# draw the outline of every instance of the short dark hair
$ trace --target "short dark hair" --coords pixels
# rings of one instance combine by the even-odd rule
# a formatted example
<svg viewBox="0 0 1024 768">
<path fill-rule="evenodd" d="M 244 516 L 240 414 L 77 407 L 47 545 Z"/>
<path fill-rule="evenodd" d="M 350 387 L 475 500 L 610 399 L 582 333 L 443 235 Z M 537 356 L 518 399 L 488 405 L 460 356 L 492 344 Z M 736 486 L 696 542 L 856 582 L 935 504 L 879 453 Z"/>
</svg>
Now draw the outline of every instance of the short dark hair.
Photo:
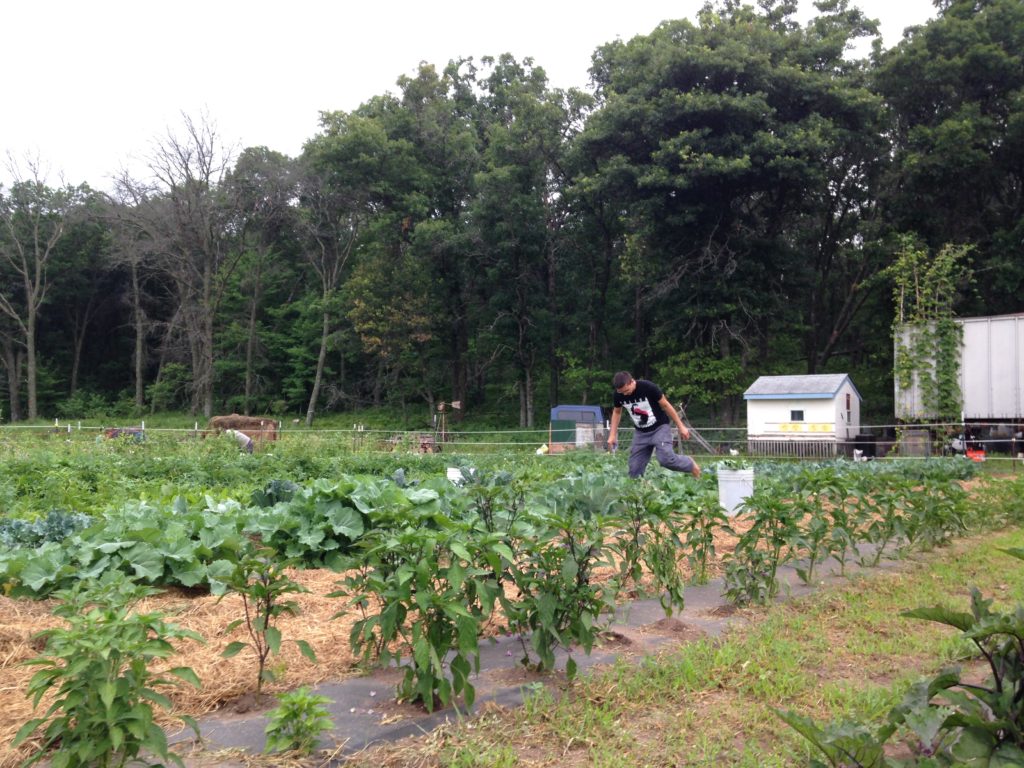
<svg viewBox="0 0 1024 768">
<path fill-rule="evenodd" d="M 620 371 L 615 373 L 612 380 L 613 388 L 617 390 L 626 385 L 634 379 L 629 371 Z"/>
</svg>

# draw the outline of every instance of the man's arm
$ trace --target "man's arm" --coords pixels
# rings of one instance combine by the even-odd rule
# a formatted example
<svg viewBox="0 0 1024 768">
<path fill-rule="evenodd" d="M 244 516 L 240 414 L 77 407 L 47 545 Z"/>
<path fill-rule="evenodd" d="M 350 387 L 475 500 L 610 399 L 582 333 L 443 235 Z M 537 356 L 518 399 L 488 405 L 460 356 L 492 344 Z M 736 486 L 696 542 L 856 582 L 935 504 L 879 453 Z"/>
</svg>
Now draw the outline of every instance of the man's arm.
<svg viewBox="0 0 1024 768">
<path fill-rule="evenodd" d="M 678 429 L 683 440 L 689 439 L 690 433 L 688 429 L 682 421 L 676 409 L 670 403 L 664 393 L 659 401 L 659 405 L 663 410 L 675 424 Z"/>
<path fill-rule="evenodd" d="M 622 408 L 620 407 L 614 407 L 612 413 L 610 423 L 609 432 L 607 440 L 607 445 L 609 449 L 614 451 L 617 445 L 617 430 L 621 418 Z"/>
</svg>

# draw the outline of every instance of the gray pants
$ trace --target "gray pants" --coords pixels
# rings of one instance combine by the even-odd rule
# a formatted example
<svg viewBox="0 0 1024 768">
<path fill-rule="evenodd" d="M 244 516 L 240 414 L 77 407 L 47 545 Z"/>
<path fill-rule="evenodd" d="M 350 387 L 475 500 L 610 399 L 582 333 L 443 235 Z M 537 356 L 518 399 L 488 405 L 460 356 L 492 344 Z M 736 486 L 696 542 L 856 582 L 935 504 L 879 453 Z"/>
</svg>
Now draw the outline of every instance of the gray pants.
<svg viewBox="0 0 1024 768">
<path fill-rule="evenodd" d="M 693 460 L 687 456 L 675 453 L 673 449 L 673 443 L 670 425 L 664 424 L 649 432 L 635 431 L 628 462 L 629 472 L 629 477 L 637 478 L 643 475 L 653 452 L 661 466 L 674 471 L 691 472 L 694 466 Z"/>
</svg>

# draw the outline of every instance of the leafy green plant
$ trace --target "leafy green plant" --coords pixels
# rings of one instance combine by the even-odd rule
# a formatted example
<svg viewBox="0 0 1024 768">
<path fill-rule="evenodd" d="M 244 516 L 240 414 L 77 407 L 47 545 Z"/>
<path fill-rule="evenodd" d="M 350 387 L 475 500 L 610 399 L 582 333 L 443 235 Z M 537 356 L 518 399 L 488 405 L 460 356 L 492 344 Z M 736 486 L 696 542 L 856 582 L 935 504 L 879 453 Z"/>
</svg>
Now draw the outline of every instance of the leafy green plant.
<svg viewBox="0 0 1024 768">
<path fill-rule="evenodd" d="M 150 672 L 149 664 L 169 657 L 174 651 L 171 640 L 186 638 L 201 641 L 200 635 L 165 622 L 160 613 L 139 614 L 131 610 L 140 599 L 157 593 L 154 589 L 133 584 L 118 573 L 98 582 L 85 581 L 56 595 L 61 601 L 53 613 L 67 621 L 67 626 L 47 630 L 38 636 L 47 641 L 42 655 L 26 663 L 42 668 L 32 676 L 28 691 L 36 707 L 45 693 L 52 691 L 56 697 L 42 717 L 33 718 L 22 726 L 13 743 L 17 746 L 42 729 L 42 743 L 25 765 L 48 758 L 54 768 L 75 768 L 79 766 L 124 766 L 146 753 L 183 765 L 181 758 L 169 751 L 164 731 L 153 722 L 153 704 L 169 709 L 170 701 L 155 689 L 181 679 L 199 688 L 199 680 L 189 667 L 175 667 L 161 677 Z M 199 733 L 190 717 L 182 719 Z"/>
<path fill-rule="evenodd" d="M 852 493 L 857 502 L 854 517 L 860 530 L 863 541 L 870 545 L 870 551 L 860 554 L 859 563 L 864 566 L 876 566 L 903 530 L 905 498 L 910 488 L 909 481 L 899 478 L 891 478 L 890 482 L 884 486 L 873 484 L 858 483 Z"/>
<path fill-rule="evenodd" d="M 780 565 L 792 556 L 794 543 L 798 539 L 797 512 L 789 502 L 782 498 L 777 488 L 768 483 L 762 483 L 746 503 L 747 513 L 753 512 L 753 524 L 738 540 L 731 557 L 726 563 L 724 593 L 727 599 L 739 605 L 751 602 L 762 604 L 768 602 L 778 594 L 779 586 L 777 572 Z"/>
<path fill-rule="evenodd" d="M 326 706 L 331 701 L 326 697 L 313 694 L 307 686 L 297 690 L 277 695 L 279 705 L 268 713 L 268 723 L 265 729 L 267 738 L 265 748 L 266 753 L 290 751 L 304 756 L 313 752 L 321 735 L 334 727 Z"/>
<path fill-rule="evenodd" d="M 516 480 L 508 471 L 489 472 L 475 471 L 471 472 L 462 468 L 461 473 L 463 480 L 461 484 L 464 494 L 460 494 L 466 501 L 466 513 L 479 519 L 486 531 L 491 533 L 500 532 L 507 536 L 512 534 L 525 502 L 522 482 Z"/>
<path fill-rule="evenodd" d="M 978 589 L 972 587 L 969 613 L 941 606 L 921 607 L 901 613 L 904 617 L 934 622 L 960 630 L 964 639 L 972 643 L 988 667 L 989 677 L 984 682 L 976 682 L 973 675 L 965 676 L 959 668 L 948 669 L 912 685 L 899 705 L 892 709 L 885 723 L 874 732 L 859 724 L 844 722 L 820 728 L 811 720 L 792 712 L 777 711 L 780 717 L 815 746 L 833 767 L 897 768 L 902 765 L 941 768 L 948 766 L 1007 766 L 1024 764 L 1024 605 L 1018 604 L 1012 612 L 993 612 L 991 600 L 984 599 Z M 908 760 L 892 758 L 886 755 L 885 744 L 901 728 L 912 734 L 916 742 L 909 746 L 916 757 Z M 1024 561 L 1024 549 L 1001 550 Z M 819 761 L 811 760 L 812 767 L 824 765 Z"/>
<path fill-rule="evenodd" d="M 594 570 L 599 566 L 614 567 L 605 547 L 603 524 L 613 497 L 589 477 L 571 479 L 549 488 L 545 496 L 546 506 L 528 514 L 534 535 L 522 544 L 513 574 L 518 596 L 515 601 L 499 596 L 511 631 L 519 634 L 524 653 L 523 664 L 531 665 L 531 651 L 537 655 L 536 667 L 546 671 L 554 668 L 554 652 L 559 646 L 569 651 L 575 644 L 589 654 L 600 631 L 600 617 L 611 609 L 617 596 L 618 583 L 615 579 L 602 584 L 592 581 Z M 571 655 L 566 663 L 566 674 L 570 679 L 575 676 L 577 666 Z"/>
<path fill-rule="evenodd" d="M 831 723 L 821 728 L 811 719 L 790 711 L 775 710 L 779 717 L 820 751 L 827 763 L 812 758 L 809 764 L 812 768 L 828 766 L 832 768 L 895 768 L 896 764 L 885 757 L 885 743 L 896 729 L 888 723 L 876 732 L 861 725 L 847 722 Z"/>
<path fill-rule="evenodd" d="M 723 594 L 726 599 L 739 607 L 753 603 L 760 605 L 767 604 L 777 593 L 778 587 L 775 575 L 776 565 L 765 551 L 758 549 L 750 549 L 740 556 L 734 555 L 725 561 L 724 570 L 724 585 Z"/>
<path fill-rule="evenodd" d="M 987 664 L 991 676 L 982 685 L 965 679 L 959 669 L 946 671 L 911 692 L 893 717 L 907 724 L 932 723 L 927 732 L 915 729 L 922 742 L 922 751 L 949 761 L 938 764 L 950 765 L 969 760 L 1000 760 L 1000 764 L 1024 764 L 1024 606 L 1019 605 L 1011 614 L 991 611 L 992 601 L 984 599 L 976 588 L 972 588 L 970 612 L 957 612 L 941 606 L 914 609 L 901 614 L 907 617 L 927 620 L 960 629 L 964 638 L 970 641 Z"/>
<path fill-rule="evenodd" d="M 61 542 L 72 534 L 94 523 L 94 518 L 89 515 L 52 508 L 45 516 L 31 521 L 15 518 L 0 519 L 0 545 L 10 548 L 21 547 L 37 547 L 46 542 Z"/>
<path fill-rule="evenodd" d="M 797 478 L 794 508 L 796 529 L 793 543 L 798 555 L 802 556 L 806 563 L 806 567 L 796 567 L 797 576 L 805 583 L 813 583 L 815 568 L 832 553 L 832 525 L 826 510 L 827 503 L 835 503 L 834 495 L 830 492 L 837 472 L 830 468 L 809 468 Z"/>
<path fill-rule="evenodd" d="M 388 523 L 379 525 L 361 538 L 348 564 L 353 571 L 332 596 L 346 596 L 363 617 L 354 623 L 350 637 L 353 649 L 367 660 L 400 661 L 403 647 L 411 648 L 411 658 L 397 691 L 400 699 L 421 702 L 430 712 L 438 701 L 446 707 L 459 694 L 470 707 L 476 695 L 469 676 L 480 667 L 478 639 L 481 623 L 491 614 L 498 591 L 495 573 L 503 570 L 500 559 L 510 560 L 514 555 L 498 533 L 477 534 L 472 523 L 457 520 L 441 512 L 436 491 L 433 496 L 421 495 L 419 506 L 387 510 Z"/>
<path fill-rule="evenodd" d="M 679 567 L 680 553 L 684 550 L 677 528 L 678 515 L 674 511 L 676 500 L 669 495 L 657 492 L 652 486 L 645 484 L 633 484 L 623 495 L 616 487 L 609 487 L 609 491 L 616 497 L 621 495 L 623 501 L 608 504 L 608 522 L 615 528 L 608 537 L 608 549 L 618 560 L 618 589 L 622 590 L 631 584 L 639 590 L 645 573 L 653 578 L 654 586 L 663 607 L 668 615 L 684 606 L 684 582 Z"/>
<path fill-rule="evenodd" d="M 709 563 L 716 558 L 715 539 L 716 530 L 730 530 L 727 517 L 721 507 L 717 492 L 711 489 L 705 489 L 688 498 L 680 501 L 681 532 L 685 534 L 685 549 L 693 583 L 698 584 L 706 584 L 709 577 Z"/>
<path fill-rule="evenodd" d="M 925 482 L 921 487 L 913 489 L 907 498 L 908 516 L 912 522 L 914 543 L 924 549 L 945 545 L 950 539 L 963 533 L 966 529 L 963 505 L 966 494 L 962 487 L 956 481 L 944 479 L 933 479 Z"/>
<path fill-rule="evenodd" d="M 253 510 L 246 524 L 246 530 L 259 536 L 264 543 L 289 558 L 311 567 L 335 567 L 368 526 L 367 512 L 385 504 L 409 506 L 408 496 L 415 494 L 416 490 L 405 490 L 387 481 L 345 476 L 336 480 L 317 479 L 303 488 L 291 492 L 291 498 L 283 499 L 289 492 L 285 486 L 277 486 L 274 493 L 282 498 L 280 502 L 268 508 Z"/>
<path fill-rule="evenodd" d="M 848 487 L 837 477 L 832 480 L 827 491 L 831 502 L 828 512 L 829 521 L 828 548 L 830 553 L 840 565 L 840 575 L 845 575 L 848 562 L 857 555 L 859 535 L 858 527 L 851 513 L 851 506 L 848 500 Z"/>
<path fill-rule="evenodd" d="M 288 502 L 301 490 L 300 486 L 293 482 L 286 480 L 273 479 L 261 489 L 252 492 L 251 501 L 253 505 L 266 508 L 281 502 Z"/>
<path fill-rule="evenodd" d="M 275 675 L 267 665 L 269 655 L 279 653 L 282 641 L 281 631 L 274 623 L 283 616 L 295 616 L 300 612 L 296 601 L 282 599 L 285 595 L 309 591 L 286 575 L 285 569 L 294 563 L 279 558 L 273 549 L 252 544 L 242 552 L 234 571 L 227 581 L 228 590 L 242 597 L 245 616 L 230 623 L 226 629 L 227 633 L 244 624 L 250 638 L 248 642 L 236 641 L 229 643 L 221 655 L 226 658 L 233 657 L 247 647 L 251 647 L 257 659 L 256 696 L 261 696 L 263 682 L 274 681 Z M 306 641 L 300 639 L 294 641 L 306 658 L 316 663 L 315 653 Z"/>
</svg>

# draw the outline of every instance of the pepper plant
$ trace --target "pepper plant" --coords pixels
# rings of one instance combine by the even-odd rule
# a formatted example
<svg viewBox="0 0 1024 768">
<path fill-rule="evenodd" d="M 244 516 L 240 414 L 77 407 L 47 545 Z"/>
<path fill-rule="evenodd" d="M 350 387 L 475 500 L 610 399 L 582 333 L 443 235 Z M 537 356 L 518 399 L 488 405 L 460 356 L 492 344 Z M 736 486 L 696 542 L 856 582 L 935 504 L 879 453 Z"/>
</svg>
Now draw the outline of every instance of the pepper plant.
<svg viewBox="0 0 1024 768">
<path fill-rule="evenodd" d="M 874 483 L 872 478 L 863 478 L 857 482 L 852 492 L 857 503 L 854 515 L 864 541 L 871 546 L 869 551 L 861 553 L 859 561 L 862 566 L 876 566 L 887 551 L 898 539 L 904 525 L 906 495 L 910 487 L 908 481 L 893 477 L 884 485 Z"/>
<path fill-rule="evenodd" d="M 838 474 L 834 474 L 822 490 L 827 495 L 829 502 L 828 512 L 829 520 L 829 550 L 840 566 L 840 574 L 845 575 L 848 561 L 858 554 L 859 532 L 855 517 L 851 512 L 856 507 L 850 503 L 848 486 Z"/>
<path fill-rule="evenodd" d="M 835 473 L 830 470 L 812 468 L 801 473 L 797 478 L 795 492 L 796 498 L 793 503 L 796 529 L 793 543 L 797 554 L 802 556 L 806 563 L 806 567 L 796 567 L 797 576 L 806 584 L 813 582 L 815 568 L 831 554 L 833 542 L 832 525 L 826 510 L 826 504 L 834 500 L 828 489 Z"/>
<path fill-rule="evenodd" d="M 753 515 L 753 524 L 738 540 L 732 555 L 726 563 L 725 582 L 725 597 L 737 604 L 752 602 L 764 604 L 778 595 L 779 585 L 777 574 L 779 566 L 792 557 L 798 536 L 798 513 L 790 502 L 784 499 L 778 488 L 770 483 L 762 483 L 745 503 L 745 513 Z"/>
<path fill-rule="evenodd" d="M 296 690 L 278 695 L 279 705 L 268 713 L 268 723 L 265 729 L 267 738 L 264 751 L 268 753 L 290 751 L 302 755 L 308 755 L 315 749 L 320 735 L 333 727 L 326 705 L 331 701 L 326 697 L 313 694 L 306 686 Z"/>
<path fill-rule="evenodd" d="M 706 584 L 709 578 L 709 563 L 716 559 L 715 538 L 716 531 L 729 531 L 728 518 L 721 507 L 716 489 L 703 488 L 682 503 L 680 513 L 682 517 L 681 530 L 685 535 L 685 546 L 692 582 L 696 584 Z"/>
<path fill-rule="evenodd" d="M 613 608 L 618 592 L 617 579 L 599 583 L 591 580 L 596 568 L 615 566 L 606 547 L 605 531 L 615 496 L 592 477 L 569 478 L 547 489 L 543 499 L 536 499 L 537 508 L 526 513 L 534 535 L 523 543 L 512 572 L 518 596 L 513 600 L 501 596 L 501 604 L 512 632 L 519 633 L 524 651 L 523 664 L 532 665 L 531 652 L 537 655 L 536 668 L 543 670 L 554 669 L 554 651 L 560 647 L 568 651 L 577 644 L 586 654 L 590 652 L 601 630 L 601 617 Z M 570 655 L 566 663 L 566 676 L 572 679 L 578 666 Z"/>
<path fill-rule="evenodd" d="M 156 689 L 181 680 L 200 688 L 199 679 L 189 667 L 176 667 L 159 676 L 149 669 L 152 662 L 169 658 L 175 651 L 171 641 L 180 639 L 203 640 L 198 634 L 166 622 L 159 612 L 139 613 L 133 610 L 140 600 L 158 593 L 155 589 L 134 584 L 121 574 L 112 574 L 100 581 L 83 581 L 69 589 L 54 593 L 61 601 L 53 612 L 66 621 L 66 626 L 46 630 L 38 635 L 46 642 L 43 654 L 25 663 L 41 668 L 30 680 L 28 694 L 36 707 L 46 692 L 54 693 L 53 702 L 42 716 L 27 721 L 18 732 L 12 745 L 18 746 L 41 730 L 41 743 L 25 764 L 30 765 L 46 758 L 54 768 L 125 766 L 145 753 L 184 766 L 180 757 L 169 751 L 164 730 L 154 723 L 153 705 L 170 709 L 170 700 Z M 182 720 L 199 733 L 194 720 L 183 716 Z"/>
<path fill-rule="evenodd" d="M 432 504 L 389 512 L 389 525 L 376 527 L 361 538 L 349 563 L 353 571 L 332 596 L 347 597 L 363 617 L 354 623 L 350 637 L 353 649 L 368 661 L 400 661 L 405 649 L 410 649 L 410 662 L 398 687 L 398 699 L 419 702 L 430 712 L 438 703 L 447 707 L 460 694 L 469 707 L 476 697 L 469 675 L 479 669 L 479 638 L 481 623 L 491 615 L 498 591 L 494 568 L 503 569 L 498 559 L 510 560 L 512 552 L 499 534 L 475 535 L 472 524 L 454 519 Z"/>
<path fill-rule="evenodd" d="M 644 594 L 642 583 L 645 572 L 653 581 L 653 587 L 667 615 L 683 608 L 685 583 L 679 566 L 684 548 L 679 532 L 682 514 L 679 510 L 689 494 L 660 490 L 647 483 L 631 483 L 625 493 L 613 486 L 610 490 L 615 495 L 621 496 L 622 501 L 608 506 L 610 535 L 606 536 L 609 551 L 618 562 L 618 590 L 624 590 L 631 585 L 635 594 Z"/>
</svg>

